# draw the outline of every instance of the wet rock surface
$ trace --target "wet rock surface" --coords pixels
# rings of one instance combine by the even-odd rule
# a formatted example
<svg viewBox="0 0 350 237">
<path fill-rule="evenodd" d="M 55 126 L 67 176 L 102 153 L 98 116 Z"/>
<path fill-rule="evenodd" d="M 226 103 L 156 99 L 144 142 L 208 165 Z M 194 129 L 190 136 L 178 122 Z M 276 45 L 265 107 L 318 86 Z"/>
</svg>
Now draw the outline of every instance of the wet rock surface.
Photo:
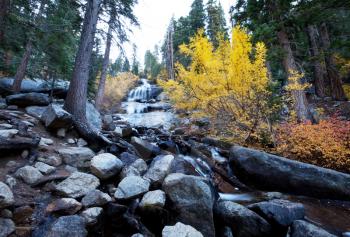
<svg viewBox="0 0 350 237">
<path fill-rule="evenodd" d="M 176 219 L 181 222 L 192 226 L 201 231 L 204 236 L 215 236 L 213 215 L 214 195 L 210 186 L 207 180 L 201 177 L 186 175 L 178 173 L 167 175 L 163 183 L 162 188 L 173 204 L 175 209 L 179 212 L 179 214 Z"/>
<path fill-rule="evenodd" d="M 236 146 L 234 146 L 230 151 L 231 156 L 230 159 L 231 166 L 237 176 L 244 182 L 266 190 L 270 190 L 295 193 L 298 194 L 324 198 L 350 200 L 350 189 L 347 187 L 350 182 L 350 175 L 332 170 L 323 168 L 313 165 L 291 160 L 252 149 Z M 269 169 L 269 173 L 265 171 Z"/>
</svg>

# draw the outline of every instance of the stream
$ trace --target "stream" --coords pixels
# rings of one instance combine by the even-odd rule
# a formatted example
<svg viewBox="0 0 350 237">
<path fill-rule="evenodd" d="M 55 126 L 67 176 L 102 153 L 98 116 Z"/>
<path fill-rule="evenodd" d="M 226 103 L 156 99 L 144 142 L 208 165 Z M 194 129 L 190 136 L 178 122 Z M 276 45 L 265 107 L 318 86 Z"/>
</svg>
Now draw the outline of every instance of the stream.
<svg viewBox="0 0 350 237">
<path fill-rule="evenodd" d="M 335 234 L 340 235 L 342 233 L 350 231 L 350 202 L 327 200 L 323 200 L 301 196 L 297 196 L 275 192 L 266 192 L 249 189 L 245 190 L 236 186 L 229 180 L 222 179 L 215 171 L 220 169 L 230 177 L 235 177 L 228 163 L 228 158 L 221 154 L 219 148 L 203 143 L 208 159 L 184 152 L 180 149 L 177 141 L 174 141 L 177 145 L 176 149 L 177 157 L 183 160 L 190 165 L 191 165 L 197 174 L 204 177 L 209 178 L 216 188 L 220 199 L 232 201 L 245 205 L 271 199 L 280 198 L 286 199 L 303 203 L 305 207 L 307 220 Z M 130 91 L 126 101 L 122 103 L 122 107 L 126 112 L 118 115 L 122 120 L 125 120 L 134 127 L 142 127 L 148 129 L 159 129 L 169 134 L 171 128 L 178 124 L 178 120 L 169 103 L 160 99 L 158 86 L 150 84 L 147 79 L 141 79 L 139 85 Z M 147 134 L 145 138 L 147 141 Z"/>
</svg>

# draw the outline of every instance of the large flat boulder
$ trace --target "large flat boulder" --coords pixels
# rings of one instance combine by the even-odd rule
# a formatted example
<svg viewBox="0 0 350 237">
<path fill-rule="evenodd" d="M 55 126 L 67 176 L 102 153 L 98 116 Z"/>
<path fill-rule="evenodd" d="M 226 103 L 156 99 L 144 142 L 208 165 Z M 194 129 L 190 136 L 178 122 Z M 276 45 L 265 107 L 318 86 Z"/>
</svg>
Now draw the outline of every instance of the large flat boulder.
<svg viewBox="0 0 350 237">
<path fill-rule="evenodd" d="M 317 197 L 333 199 L 350 200 L 350 175 L 308 164 L 288 159 L 281 157 L 256 150 L 237 146 L 233 146 L 230 151 L 230 164 L 236 176 L 243 182 L 249 185 L 265 190 L 285 192 Z"/>
<path fill-rule="evenodd" d="M 203 236 L 211 237 L 215 236 L 215 231 L 214 226 L 213 215 L 214 195 L 211 187 L 206 179 L 201 177 L 181 174 L 182 173 L 174 173 L 167 176 L 162 184 L 162 188 L 173 205 L 173 209 L 177 211 L 178 215 L 175 217 L 177 221 L 181 222 L 187 225 L 190 225 L 202 232 Z"/>
<path fill-rule="evenodd" d="M 81 197 L 85 195 L 91 191 L 96 189 L 100 184 L 99 179 L 93 175 L 79 172 L 74 172 L 74 173 L 60 183 L 56 185 L 55 190 L 59 193 L 71 198 L 77 198 Z"/>
<path fill-rule="evenodd" d="M 34 92 L 38 92 L 47 93 L 52 91 L 53 95 L 57 97 L 63 98 L 65 97 L 68 90 L 69 84 L 69 82 L 67 81 L 60 80 L 56 80 L 54 84 L 53 85 L 51 81 L 47 81 L 40 79 L 24 79 L 21 84 L 21 92 L 23 93 Z M 1 78 L 0 81 L 0 92 L 1 94 L 5 94 L 7 95 L 12 93 L 13 78 Z"/>
<path fill-rule="evenodd" d="M 47 94 L 41 93 L 32 92 L 30 93 L 25 93 L 10 95 L 6 97 L 6 101 L 8 105 L 16 105 L 20 107 L 35 106 L 45 106 L 49 105 L 50 101 L 49 97 Z"/>
<path fill-rule="evenodd" d="M 62 159 L 65 163 L 74 167 L 81 168 L 85 168 L 90 167 L 90 163 L 95 154 L 90 148 L 84 147 L 69 147 L 65 148 L 62 148 L 57 150 L 57 151 Z"/>
</svg>

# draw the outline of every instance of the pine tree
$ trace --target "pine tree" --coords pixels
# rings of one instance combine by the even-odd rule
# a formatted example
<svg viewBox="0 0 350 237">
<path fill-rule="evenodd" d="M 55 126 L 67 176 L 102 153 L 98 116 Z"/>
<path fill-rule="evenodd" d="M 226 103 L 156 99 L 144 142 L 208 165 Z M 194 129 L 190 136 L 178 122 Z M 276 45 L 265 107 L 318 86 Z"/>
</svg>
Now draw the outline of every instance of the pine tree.
<svg viewBox="0 0 350 237">
<path fill-rule="evenodd" d="M 130 70 L 130 64 L 128 59 L 126 58 L 125 58 L 122 70 L 122 72 L 129 72 Z"/>
<path fill-rule="evenodd" d="M 217 48 L 219 39 L 221 33 L 226 39 L 228 35 L 227 33 L 226 22 L 224 12 L 222 7 L 220 3 L 219 4 L 214 0 L 209 0 L 207 4 L 206 10 L 207 12 L 207 22 L 208 20 L 207 33 L 209 37 L 215 48 L 216 46 Z"/>
<path fill-rule="evenodd" d="M 137 76 L 139 73 L 139 63 L 137 59 L 137 47 L 134 43 L 133 45 L 133 49 L 132 62 L 132 66 L 131 70 L 133 74 Z"/>
</svg>

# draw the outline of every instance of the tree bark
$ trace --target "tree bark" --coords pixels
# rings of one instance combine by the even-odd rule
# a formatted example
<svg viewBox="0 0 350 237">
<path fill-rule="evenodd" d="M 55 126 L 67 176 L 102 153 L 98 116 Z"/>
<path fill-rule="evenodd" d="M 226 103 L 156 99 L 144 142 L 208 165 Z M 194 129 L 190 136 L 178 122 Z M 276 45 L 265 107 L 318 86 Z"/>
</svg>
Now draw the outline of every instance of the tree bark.
<svg viewBox="0 0 350 237">
<path fill-rule="evenodd" d="M 292 71 L 298 71 L 296 63 L 293 54 L 288 37 L 288 36 L 283 28 L 277 34 L 278 39 L 280 44 L 284 50 L 285 52 L 285 56 L 283 62 L 284 67 L 286 72 L 289 78 L 291 70 Z M 292 95 L 294 99 L 295 103 L 294 105 L 297 115 L 299 121 L 303 121 L 307 120 L 311 118 L 309 110 L 308 105 L 307 99 L 304 91 L 300 90 L 296 90 L 298 91 L 292 91 Z"/>
<path fill-rule="evenodd" d="M 103 100 L 107 75 L 109 62 L 110 50 L 112 38 L 113 37 L 112 32 L 113 29 L 112 24 L 114 23 L 115 19 L 115 13 L 112 9 L 112 12 L 110 18 L 108 31 L 107 36 L 105 52 L 102 67 L 101 75 L 98 90 L 95 99 L 95 104 L 97 109 L 99 110 L 102 104 Z"/>
<path fill-rule="evenodd" d="M 316 95 L 322 98 L 326 97 L 326 85 L 325 80 L 326 70 L 325 70 L 323 57 L 320 52 L 318 40 L 318 36 L 317 38 L 318 33 L 317 29 L 315 25 L 309 25 L 307 28 L 308 32 L 311 49 L 313 58 L 314 70 L 314 83 L 315 87 Z"/>
<path fill-rule="evenodd" d="M 18 68 L 17 69 L 12 87 L 12 91 L 16 93 L 20 92 L 21 88 L 21 84 L 26 72 L 27 67 L 32 50 L 32 45 L 33 47 L 31 40 L 29 40 L 26 45 L 25 50 L 25 51 L 21 60 L 21 62 Z"/>
<path fill-rule="evenodd" d="M 89 73 L 90 61 L 93 47 L 94 39 L 98 17 L 98 13 L 100 8 L 101 0 L 89 0 L 87 4 L 79 46 L 75 61 L 75 64 L 72 77 L 65 102 L 64 108 L 72 114 L 75 126 L 82 137 L 92 144 L 101 143 L 108 143 L 109 141 L 99 134 L 101 133 L 92 127 L 87 120 L 86 113 L 86 107 Z"/>
<path fill-rule="evenodd" d="M 325 53 L 325 57 L 326 67 L 328 75 L 330 82 L 331 94 L 333 99 L 335 100 L 344 101 L 342 100 L 347 100 L 342 85 L 342 81 L 338 72 L 335 65 L 336 65 L 334 58 L 331 52 L 330 51 L 330 47 L 331 45 L 327 27 L 326 23 L 322 23 L 320 27 L 320 33 L 322 45 L 323 49 Z"/>
</svg>

